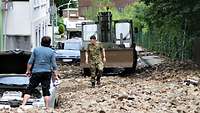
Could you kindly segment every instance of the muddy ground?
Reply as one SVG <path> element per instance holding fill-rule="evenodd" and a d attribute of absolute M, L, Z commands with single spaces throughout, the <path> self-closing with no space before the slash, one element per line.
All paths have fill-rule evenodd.
<path fill-rule="evenodd" d="M 139 68 L 136 73 L 128 76 L 106 76 L 102 77 L 102 86 L 94 88 L 90 88 L 90 78 L 80 76 L 76 73 L 77 74 L 69 74 L 72 77 L 68 77 L 68 74 L 64 74 L 61 76 L 64 78 L 60 87 L 60 99 L 61 97 L 60 105 L 60 109 L 65 110 L 62 112 L 71 113 L 200 113 L 200 94 L 199 87 L 191 84 L 188 85 L 184 80 L 189 79 L 195 80 L 199 80 L 200 73 L 199 69 L 196 65 L 191 62 L 175 62 L 167 61 L 160 65 L 151 67 Z M 77 67 L 64 67 L 66 72 L 71 72 L 69 70 L 73 70 L 76 72 Z"/>
<path fill-rule="evenodd" d="M 200 90 L 198 85 L 187 84 L 183 80 L 190 79 L 198 81 L 200 76 L 200 71 L 197 65 L 191 62 L 178 62 L 166 60 L 160 65 L 149 67 L 138 67 L 136 73 L 128 76 L 119 75 L 111 76 L 103 76 L 101 85 L 95 88 L 91 88 L 90 79 L 89 77 L 83 77 L 79 66 L 68 66 L 64 65 L 60 66 L 61 78 L 62 82 L 59 88 L 59 107 L 54 110 L 49 111 L 51 112 L 58 113 L 200 113 Z M 39 113 L 46 112 L 45 110 L 34 109 L 34 111 L 30 110 L 25 112 Z M 2 111 L 7 113 L 12 112 L 18 112 L 14 109 Z"/>

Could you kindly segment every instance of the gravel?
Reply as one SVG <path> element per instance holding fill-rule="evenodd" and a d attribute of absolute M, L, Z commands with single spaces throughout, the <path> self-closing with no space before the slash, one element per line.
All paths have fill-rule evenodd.
<path fill-rule="evenodd" d="M 152 67 L 148 67 L 138 68 L 136 73 L 128 76 L 103 76 L 101 80 L 101 85 L 91 89 L 90 78 L 88 77 L 83 77 L 81 73 L 81 68 L 78 66 L 71 66 L 61 65 L 60 67 L 61 77 L 62 81 L 59 88 L 59 107 L 53 110 L 49 110 L 49 112 L 58 113 L 200 113 L 200 92 L 199 85 L 186 84 L 183 80 L 190 79 L 199 81 L 200 72 L 199 67 L 190 61 L 185 62 L 171 61 L 167 60 L 160 65 L 156 65 Z M 29 113 L 34 110 L 34 113 L 41 113 L 46 111 L 42 109 L 34 109 L 27 111 L 23 111 Z M 15 109 L 8 109 L 0 112 L 5 113 L 11 113 L 12 111 L 16 113 L 18 111 Z"/>

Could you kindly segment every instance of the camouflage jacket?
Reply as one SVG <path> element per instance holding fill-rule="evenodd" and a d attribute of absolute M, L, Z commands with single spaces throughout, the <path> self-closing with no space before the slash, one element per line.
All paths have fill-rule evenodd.
<path fill-rule="evenodd" d="M 88 44 L 87 52 L 88 52 L 89 61 L 92 65 L 94 63 L 98 63 L 102 62 L 102 54 L 103 48 L 101 44 L 100 43 L 96 43 L 96 45 Z"/>

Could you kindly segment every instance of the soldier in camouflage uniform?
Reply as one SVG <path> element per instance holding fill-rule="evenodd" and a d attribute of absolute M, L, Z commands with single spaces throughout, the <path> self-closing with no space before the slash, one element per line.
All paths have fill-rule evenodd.
<path fill-rule="evenodd" d="M 90 63 L 88 64 L 90 64 L 91 78 L 92 87 L 95 87 L 95 78 L 97 82 L 97 85 L 100 85 L 100 79 L 102 75 L 104 66 L 104 62 L 106 62 L 105 53 L 105 51 L 101 44 L 96 42 L 96 38 L 94 35 L 90 37 L 90 44 L 88 44 L 88 47 L 86 51 L 86 64 Z"/>

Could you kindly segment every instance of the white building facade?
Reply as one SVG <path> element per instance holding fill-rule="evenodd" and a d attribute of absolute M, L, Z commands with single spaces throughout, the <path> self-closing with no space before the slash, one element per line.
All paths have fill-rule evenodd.
<path fill-rule="evenodd" d="M 5 24 L 4 36 L 6 43 L 6 50 L 20 49 L 25 50 L 31 50 L 35 47 L 36 47 L 40 46 L 41 38 L 46 35 L 48 34 L 47 31 L 48 26 L 50 23 L 50 0 L 12 0 L 12 4 L 10 10 L 8 10 L 5 14 L 3 23 Z"/>

